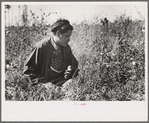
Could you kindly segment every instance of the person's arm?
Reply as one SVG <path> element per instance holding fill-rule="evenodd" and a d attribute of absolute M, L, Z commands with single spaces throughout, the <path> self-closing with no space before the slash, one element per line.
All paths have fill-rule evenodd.
<path fill-rule="evenodd" d="M 41 73 L 40 68 L 39 70 L 41 63 L 42 65 L 43 56 L 43 52 L 42 47 L 39 47 L 35 46 L 32 51 L 31 53 L 26 61 L 25 65 L 24 66 L 24 74 L 28 75 L 30 79 L 31 79 L 33 83 L 38 83 L 38 80 L 42 79 L 43 77 L 40 76 L 40 71 Z M 42 81 L 44 80 L 45 82 L 44 78 Z"/>
<path fill-rule="evenodd" d="M 74 71 L 78 69 L 78 62 L 72 53 L 72 61 L 71 59 L 72 63 L 71 64 L 72 68 Z"/>
<path fill-rule="evenodd" d="M 72 52 L 70 47 L 69 46 L 69 50 L 71 61 L 70 59 L 71 62 L 64 74 L 65 79 L 69 79 L 73 77 L 73 74 L 77 71 L 78 73 L 77 69 L 78 71 L 78 62 L 74 56 Z M 77 72 L 76 75 L 78 74 Z"/>

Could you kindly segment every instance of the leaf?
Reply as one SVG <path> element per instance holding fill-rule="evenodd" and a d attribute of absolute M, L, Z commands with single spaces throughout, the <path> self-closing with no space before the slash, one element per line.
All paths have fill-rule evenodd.
<path fill-rule="evenodd" d="M 21 98 L 24 98 L 24 94 L 21 90 L 20 94 Z"/>
<path fill-rule="evenodd" d="M 29 101 L 33 101 L 33 97 L 29 97 L 28 100 Z"/>

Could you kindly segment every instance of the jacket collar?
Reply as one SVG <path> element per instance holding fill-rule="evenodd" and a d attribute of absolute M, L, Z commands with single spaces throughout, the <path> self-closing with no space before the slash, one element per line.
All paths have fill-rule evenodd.
<path fill-rule="evenodd" d="M 63 47 L 59 45 L 55 42 L 53 38 L 51 38 L 51 43 L 55 50 L 62 50 Z"/>

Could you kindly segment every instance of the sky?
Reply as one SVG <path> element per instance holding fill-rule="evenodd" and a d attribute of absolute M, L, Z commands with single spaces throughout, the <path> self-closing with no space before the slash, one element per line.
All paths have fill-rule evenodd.
<path fill-rule="evenodd" d="M 98 14 L 99 19 L 106 17 L 112 22 L 115 18 L 116 16 L 120 15 L 125 12 L 127 16 L 131 16 L 132 19 L 144 19 L 147 14 L 147 2 L 33 2 L 35 3 L 29 2 L 20 2 L 22 3 L 16 2 L 12 2 L 14 3 L 8 2 L 10 3 L 5 2 L 4 4 L 8 4 L 11 5 L 11 8 L 9 12 L 9 17 L 8 17 L 7 18 L 7 23 L 15 24 L 21 17 L 19 16 L 22 12 L 23 5 L 27 5 L 28 7 L 28 18 L 32 17 L 31 16 L 30 10 L 32 10 L 33 14 L 34 12 L 37 18 L 38 15 L 40 20 L 41 15 L 44 11 L 45 15 L 48 15 L 50 13 L 55 12 L 52 14 L 49 15 L 51 16 L 45 17 L 45 22 L 46 20 L 47 24 L 50 24 L 54 22 L 59 18 L 65 18 L 69 20 L 69 21 L 73 23 L 74 22 L 80 23 L 81 21 L 86 20 L 89 22 L 93 22 L 95 16 L 96 17 Z M 20 5 L 20 13 L 19 10 L 18 5 Z M 8 19 L 9 18 L 10 23 L 9 21 L 8 23 Z M 55 14 L 56 11 L 57 14 Z"/>

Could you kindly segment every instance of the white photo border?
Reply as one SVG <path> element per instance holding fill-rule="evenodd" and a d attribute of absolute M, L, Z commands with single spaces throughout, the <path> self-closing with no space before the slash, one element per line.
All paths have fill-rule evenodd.
<path fill-rule="evenodd" d="M 40 102 L 35 101 L 37 102 L 11 101 L 5 101 L 5 49 L 5 45 L 4 16 L 4 5 L 8 3 L 11 4 L 42 4 L 48 4 L 45 2 L 37 2 L 39 3 L 31 2 L 2 2 L 1 5 L 1 32 L 2 30 L 1 37 L 2 35 L 1 44 L 1 97 L 1 113 L 2 111 L 1 120 L 4 121 L 30 121 L 28 122 L 35 121 L 88 121 L 101 121 L 99 122 L 106 121 L 148 121 L 148 28 L 145 28 L 146 35 L 145 36 L 145 44 L 146 42 L 145 49 L 145 63 L 146 67 L 145 72 L 146 87 L 145 91 L 146 95 L 145 97 L 145 101 L 129 101 L 131 102 L 123 101 L 104 101 L 86 102 L 85 100 L 86 105 L 79 105 L 85 101 L 60 101 Z M 147 9 L 146 12 L 146 23 L 145 27 L 148 27 L 148 3 L 146 2 Z M 56 1 L 56 4 L 69 4 L 69 2 L 61 2 L 57 3 Z M 73 4 L 72 1 L 71 4 Z M 78 3 L 81 4 L 81 2 Z"/>

